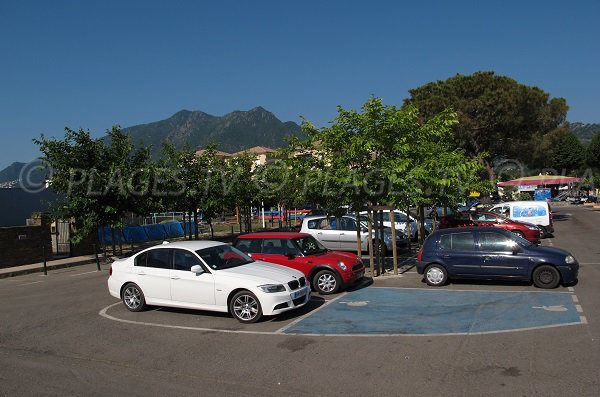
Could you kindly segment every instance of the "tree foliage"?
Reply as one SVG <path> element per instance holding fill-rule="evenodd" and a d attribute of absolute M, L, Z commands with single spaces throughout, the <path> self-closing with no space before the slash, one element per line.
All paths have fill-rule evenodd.
<path fill-rule="evenodd" d="M 527 162 L 533 148 L 534 136 L 543 135 L 564 124 L 568 108 L 565 100 L 561 98 L 550 98 L 549 94 L 536 87 L 525 86 L 508 77 L 495 75 L 495 72 L 477 72 L 468 76 L 459 74 L 444 81 L 431 82 L 415 89 L 409 90 L 411 97 L 405 100 L 405 104 L 416 105 L 425 121 L 446 109 L 451 109 L 458 114 L 458 122 L 453 128 L 455 145 L 465 150 L 466 154 L 473 158 L 479 158 L 485 166 L 491 181 L 495 179 L 493 161 L 497 158 L 509 158 Z"/>
<path fill-rule="evenodd" d="M 144 211 L 148 209 L 149 179 L 150 160 L 147 148 L 134 149 L 131 138 L 115 125 L 108 133 L 110 145 L 99 139 L 93 139 L 88 131 L 81 130 L 77 131 L 66 128 L 64 139 L 60 140 L 43 136 L 39 139 L 34 139 L 43 155 L 42 159 L 49 164 L 52 171 L 50 186 L 62 199 L 53 207 L 54 217 L 65 219 L 76 219 L 76 228 L 73 240 L 77 242 L 94 231 L 99 226 L 118 226 L 127 211 Z"/>
<path fill-rule="evenodd" d="M 583 167 L 585 160 L 585 149 L 577 137 L 572 132 L 568 132 L 562 136 L 552 154 L 552 164 L 558 171 L 564 174 L 577 174 Z"/>
<path fill-rule="evenodd" d="M 590 167 L 597 169 L 600 169 L 600 131 L 597 131 L 592 137 L 591 141 L 586 149 L 585 156 L 586 164 Z"/>

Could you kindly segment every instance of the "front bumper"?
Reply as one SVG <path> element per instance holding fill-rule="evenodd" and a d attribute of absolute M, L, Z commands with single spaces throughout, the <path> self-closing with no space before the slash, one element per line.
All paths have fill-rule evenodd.
<path fill-rule="evenodd" d="M 559 270 L 563 284 L 571 284 L 577 282 L 578 278 L 579 265 L 577 262 L 576 264 L 568 265 L 557 266 L 558 271 Z"/>
<path fill-rule="evenodd" d="M 311 294 L 310 284 L 296 290 L 277 293 L 260 293 L 259 299 L 261 303 L 262 309 L 264 315 L 276 315 L 291 310 L 304 306 L 310 300 Z"/>

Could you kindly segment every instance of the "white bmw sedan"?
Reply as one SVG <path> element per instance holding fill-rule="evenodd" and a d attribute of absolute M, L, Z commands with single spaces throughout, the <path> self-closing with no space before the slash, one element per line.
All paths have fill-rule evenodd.
<path fill-rule="evenodd" d="M 121 299 L 129 311 L 141 311 L 148 305 L 165 306 L 223 312 L 228 312 L 240 322 L 251 323 L 258 321 L 262 315 L 276 315 L 305 305 L 310 299 L 310 289 L 302 272 L 286 267 L 254 260 L 242 252 L 227 244 L 213 241 L 186 241 L 174 243 L 165 243 L 144 250 L 128 258 L 118 260 L 111 264 L 108 288 L 111 295 Z"/>

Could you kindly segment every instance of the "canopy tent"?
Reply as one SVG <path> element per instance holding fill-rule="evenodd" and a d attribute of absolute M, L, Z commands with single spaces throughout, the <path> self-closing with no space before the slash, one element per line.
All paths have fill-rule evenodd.
<path fill-rule="evenodd" d="M 574 177 L 551 175 L 542 175 L 538 176 L 534 176 L 524 177 L 516 179 L 503 182 L 497 183 L 498 186 L 521 186 L 544 185 L 560 185 L 573 183 L 578 182 L 582 180 L 582 178 Z"/>

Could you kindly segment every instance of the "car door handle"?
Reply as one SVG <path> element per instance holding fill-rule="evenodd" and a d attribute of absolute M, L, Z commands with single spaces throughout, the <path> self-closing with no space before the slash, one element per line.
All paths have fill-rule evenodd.
<path fill-rule="evenodd" d="M 140 271 L 136 274 L 141 275 L 146 275 L 146 274 L 144 271 Z"/>
<path fill-rule="evenodd" d="M 263 261 L 266 259 L 264 258 L 257 258 L 255 259 Z"/>
<path fill-rule="evenodd" d="M 174 280 L 178 280 L 181 278 L 175 275 L 170 277 L 172 278 L 170 279 Z"/>
<path fill-rule="evenodd" d="M 447 254 L 442 256 L 444 257 L 442 258 L 447 259 L 451 257 L 452 256 Z"/>
<path fill-rule="evenodd" d="M 322 235 L 324 233 L 320 232 L 317 232 L 318 235 Z"/>
<path fill-rule="evenodd" d="M 485 255 L 487 256 L 483 256 L 484 261 L 492 260 L 494 258 L 491 256 Z"/>

